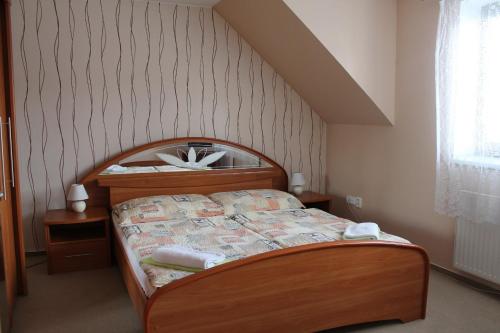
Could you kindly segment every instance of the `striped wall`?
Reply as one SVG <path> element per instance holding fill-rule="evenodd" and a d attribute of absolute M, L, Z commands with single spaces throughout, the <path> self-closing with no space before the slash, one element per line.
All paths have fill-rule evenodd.
<path fill-rule="evenodd" d="M 208 8 L 177 6 L 155 1 L 123 0 L 12 0 L 15 93 L 21 163 L 21 180 L 26 243 L 28 251 L 44 249 L 41 219 L 47 209 L 64 207 L 68 188 L 97 165 L 114 155 L 145 143 L 180 136 L 201 136 L 222 138 L 254 148 L 280 163 L 288 173 L 299 171 L 305 172 L 308 188 L 324 192 L 326 124 L 292 88 L 217 13 Z"/>

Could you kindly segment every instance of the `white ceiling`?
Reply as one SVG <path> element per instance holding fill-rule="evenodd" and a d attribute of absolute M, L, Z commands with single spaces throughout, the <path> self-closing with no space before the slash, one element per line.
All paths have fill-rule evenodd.
<path fill-rule="evenodd" d="M 198 6 L 205 7 L 212 7 L 220 1 L 218 0 L 159 0 L 162 2 L 175 4 L 186 5 Z"/>

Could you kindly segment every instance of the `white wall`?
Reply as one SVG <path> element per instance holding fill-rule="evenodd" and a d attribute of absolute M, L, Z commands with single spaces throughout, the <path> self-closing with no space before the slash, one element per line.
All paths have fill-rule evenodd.
<path fill-rule="evenodd" d="M 395 91 L 396 69 L 397 0 L 358 0 L 354 1 L 338 0 L 316 0 L 312 1 L 294 0 L 283 0 L 296 15 L 343 66 L 360 86 L 365 91 L 391 122 L 395 121 Z"/>
<path fill-rule="evenodd" d="M 328 160 L 329 190 L 340 198 L 350 194 L 362 196 L 364 200 L 364 207 L 357 212 L 363 220 L 373 220 L 380 224 L 383 229 L 402 236 L 426 248 L 433 262 L 452 269 L 454 233 L 454 222 L 448 218 L 437 214 L 434 210 L 436 143 L 434 56 L 437 22 L 439 11 L 438 1 L 405 1 L 398 2 L 398 38 L 397 48 L 398 54 L 397 77 L 397 121 L 394 127 L 388 128 L 369 126 L 352 126 L 330 125 L 328 137 Z M 336 206 L 336 211 L 343 215 L 348 215 L 340 199 Z"/>

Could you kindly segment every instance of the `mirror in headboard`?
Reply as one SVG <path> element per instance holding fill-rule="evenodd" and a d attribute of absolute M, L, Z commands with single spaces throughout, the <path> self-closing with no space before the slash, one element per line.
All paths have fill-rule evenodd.
<path fill-rule="evenodd" d="M 242 169 L 267 168 L 271 167 L 271 164 L 266 161 L 262 157 L 240 148 L 222 143 L 203 141 L 187 141 L 183 142 L 167 143 L 162 145 L 143 150 L 119 160 L 117 164 L 111 166 L 101 172 L 101 175 L 140 173 L 173 172 L 182 171 L 205 170 Z"/>
<path fill-rule="evenodd" d="M 232 142 L 209 138 L 177 138 L 151 143 L 131 149 L 116 156 L 97 167 L 81 180 L 89 194 L 88 206 L 112 205 L 133 198 L 164 194 L 183 194 L 190 193 L 207 194 L 217 192 L 250 189 L 270 188 L 288 191 L 288 178 L 284 169 L 276 162 L 257 151 Z"/>

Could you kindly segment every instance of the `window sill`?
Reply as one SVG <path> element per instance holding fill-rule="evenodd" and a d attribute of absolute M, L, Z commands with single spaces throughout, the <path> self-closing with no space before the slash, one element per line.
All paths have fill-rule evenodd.
<path fill-rule="evenodd" d="M 468 156 L 462 156 L 460 157 L 455 157 L 452 162 L 458 166 L 470 166 L 478 168 L 483 168 L 487 169 L 500 170 L 500 158 L 494 157 L 490 157 L 484 158 L 486 157 Z"/>

